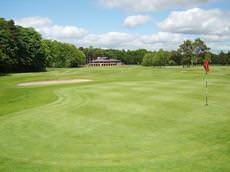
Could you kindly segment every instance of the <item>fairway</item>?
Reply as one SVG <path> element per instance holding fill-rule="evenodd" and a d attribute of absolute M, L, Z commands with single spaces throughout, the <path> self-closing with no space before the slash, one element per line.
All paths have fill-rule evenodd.
<path fill-rule="evenodd" d="M 0 171 L 7 172 L 30 172 L 35 171 L 44 172 L 52 171 L 103 172 L 150 172 L 155 171 L 188 172 L 226 172 L 230 171 L 230 67 L 212 67 L 208 75 L 209 85 L 209 106 L 205 106 L 203 77 L 204 73 L 202 67 L 187 68 L 175 67 L 158 68 L 135 66 L 126 66 L 122 67 L 87 68 L 73 69 L 49 69 L 48 72 L 12 74 L 0 76 Z M 66 84 L 62 85 L 51 85 L 24 87 L 18 87 L 17 84 L 30 82 L 54 80 L 67 80 L 70 79 L 82 79 L 91 80 L 91 82 Z"/>

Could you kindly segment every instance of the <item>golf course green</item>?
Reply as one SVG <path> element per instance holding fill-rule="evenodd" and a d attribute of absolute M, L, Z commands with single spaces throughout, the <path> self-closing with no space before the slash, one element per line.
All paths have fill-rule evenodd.
<path fill-rule="evenodd" d="M 87 68 L 71 69 L 50 69 L 46 72 L 40 73 L 25 73 L 0 76 L 0 172 L 38 172 L 57 171 L 68 172 L 72 171 L 83 172 L 156 172 L 162 171 L 179 172 L 230 172 L 230 67 L 211 66 L 208 75 L 208 106 L 205 106 L 204 72 L 201 66 L 188 68 L 176 67 L 168 67 L 158 68 L 135 66 L 126 66 L 122 67 Z M 83 79 L 92 80 L 88 82 L 37 86 L 17 86 L 21 83 L 54 80 L 67 80 L 70 79 Z"/>

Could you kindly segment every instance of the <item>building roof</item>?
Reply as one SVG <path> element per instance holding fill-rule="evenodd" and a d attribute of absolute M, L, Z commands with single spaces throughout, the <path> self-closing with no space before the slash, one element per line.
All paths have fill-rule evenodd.
<path fill-rule="evenodd" d="M 120 60 L 114 59 L 110 59 L 107 57 L 97 57 L 97 59 L 92 61 L 93 63 L 98 62 L 98 63 L 101 62 L 122 62 Z"/>

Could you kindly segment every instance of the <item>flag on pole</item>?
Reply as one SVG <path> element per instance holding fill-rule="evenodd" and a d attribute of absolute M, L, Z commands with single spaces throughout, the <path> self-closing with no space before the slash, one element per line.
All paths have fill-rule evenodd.
<path fill-rule="evenodd" d="M 204 70 L 205 68 L 206 74 L 209 70 L 209 64 L 208 60 L 205 60 L 203 64 Z"/>
<path fill-rule="evenodd" d="M 206 73 L 205 74 L 205 104 L 207 107 L 208 103 L 208 85 L 207 74 L 209 70 L 209 63 L 207 59 L 205 60 L 204 61 L 203 66 Z"/>

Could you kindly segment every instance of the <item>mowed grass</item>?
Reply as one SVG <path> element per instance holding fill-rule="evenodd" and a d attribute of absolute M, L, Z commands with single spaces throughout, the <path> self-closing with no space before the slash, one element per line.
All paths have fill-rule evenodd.
<path fill-rule="evenodd" d="M 94 172 L 129 172 L 176 171 L 184 172 L 191 171 L 199 172 L 230 171 L 230 67 L 212 67 L 208 75 L 209 81 L 209 106 L 204 106 L 204 94 L 203 71 L 202 67 L 190 68 L 158 68 L 131 66 L 116 68 L 51 69 L 47 72 L 41 73 L 13 74 L 0 77 L 0 171 L 31 172 L 61 171 Z M 93 82 L 64 85 L 29 87 L 17 87 L 16 84 L 24 82 L 60 79 L 71 79 L 73 78 L 93 79 Z"/>

